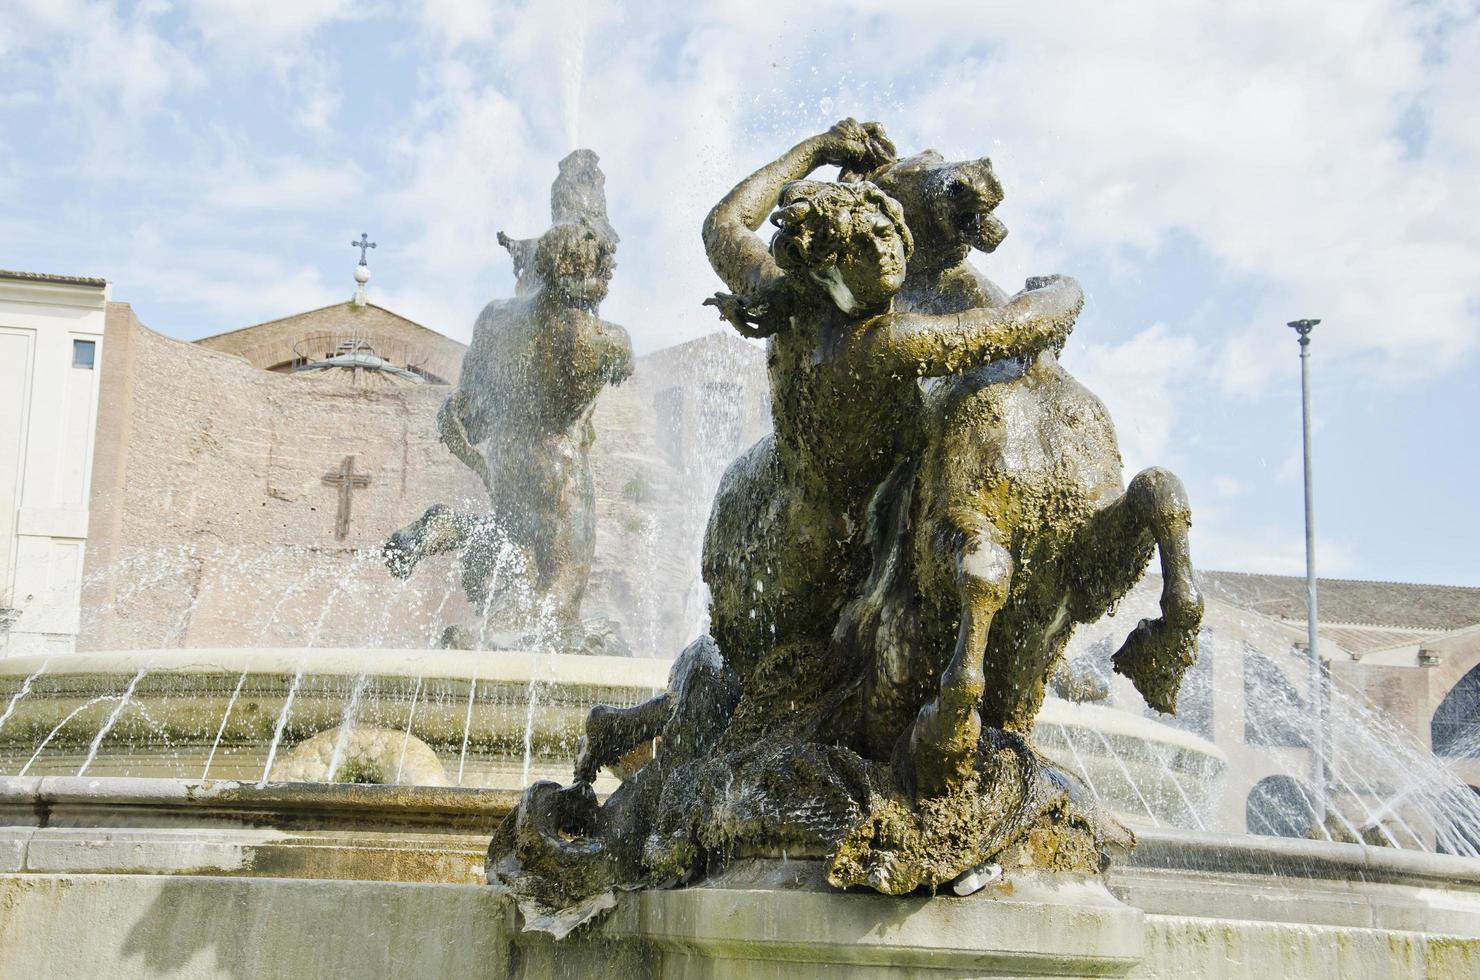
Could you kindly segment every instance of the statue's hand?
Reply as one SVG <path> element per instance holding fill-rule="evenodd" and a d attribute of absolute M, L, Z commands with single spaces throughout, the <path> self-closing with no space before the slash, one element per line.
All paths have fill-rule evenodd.
<path fill-rule="evenodd" d="M 619 385 L 632 376 L 634 370 L 633 359 L 629 348 L 620 352 L 613 360 L 608 372 L 609 383 L 615 386 Z"/>
<path fill-rule="evenodd" d="M 732 294 L 720 292 L 703 301 L 703 305 L 716 307 L 722 318 L 729 322 L 742 336 L 755 339 L 765 338 L 774 332 L 763 325 L 757 311 L 749 308 L 741 298 Z"/>
<path fill-rule="evenodd" d="M 895 147 L 878 122 L 860 123 L 850 117 L 837 123 L 823 136 L 822 163 L 839 167 L 850 176 L 861 176 L 897 159 Z"/>
<path fill-rule="evenodd" d="M 1030 277 L 1026 279 L 1024 289 L 1028 291 L 1038 290 L 1050 287 L 1068 278 L 1060 274 L 1050 274 L 1052 275 Z"/>

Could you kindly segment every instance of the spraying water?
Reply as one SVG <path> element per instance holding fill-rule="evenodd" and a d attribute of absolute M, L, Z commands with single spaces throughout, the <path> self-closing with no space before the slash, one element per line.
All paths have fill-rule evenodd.
<path fill-rule="evenodd" d="M 202 772 L 201 778 L 202 782 L 207 778 L 214 758 L 223 736 L 229 718 L 238 699 L 247 677 L 248 672 L 245 668 L 241 673 L 232 694 L 229 699 Z"/>
<path fill-rule="evenodd" d="M 2 729 L 14 712 L 18 704 L 30 691 L 35 680 L 46 670 L 47 664 L 43 663 L 35 672 L 25 678 L 20 689 L 10 700 L 3 714 L 0 714 L 0 729 Z"/>
<path fill-rule="evenodd" d="M 287 722 L 292 706 L 295 697 L 303 678 L 304 668 L 300 667 L 293 678 L 275 727 L 274 732 L 268 751 L 261 778 L 258 785 L 265 785 L 269 777 Z"/>
<path fill-rule="evenodd" d="M 350 698 L 345 706 L 338 732 L 325 778 L 325 782 L 333 782 L 356 721 L 356 713 L 368 681 L 368 675 L 362 671 L 356 678 Z"/>
<path fill-rule="evenodd" d="M 106 695 L 93 698 L 74 709 L 63 718 L 38 745 L 34 752 L 16 775 L 20 777 L 26 776 L 32 766 L 55 736 L 73 719 L 84 710 L 97 704 L 111 702 L 117 699 L 117 695 Z"/>
<path fill-rule="evenodd" d="M 87 757 L 77 773 L 79 777 L 84 775 L 95 759 L 100 746 L 103 740 L 116 724 L 140 682 L 148 671 L 142 667 L 133 678 L 104 724 L 97 733 L 91 743 Z"/>

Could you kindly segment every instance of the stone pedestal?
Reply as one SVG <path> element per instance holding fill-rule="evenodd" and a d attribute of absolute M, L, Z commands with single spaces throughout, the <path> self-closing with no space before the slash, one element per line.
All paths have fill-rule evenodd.
<path fill-rule="evenodd" d="M 479 881 L 492 823 L 515 802 L 511 794 L 452 788 L 292 784 L 245 785 L 126 779 L 0 779 L 0 978 L 47 980 L 309 977 L 581 980 L 585 978 L 1126 977 L 1138 980 L 1286 980 L 1472 980 L 1480 975 L 1480 861 L 1347 844 L 1146 830 L 1136 851 L 1101 881 L 1014 871 L 976 895 L 900 898 L 827 890 L 819 863 L 795 860 L 743 860 L 696 888 L 622 894 L 608 918 L 561 941 L 524 929 L 514 906 Z"/>
<path fill-rule="evenodd" d="M 515 935 L 522 978 L 534 979 L 605 975 L 614 957 L 625 965 L 624 977 L 896 978 L 905 976 L 954 977 L 1092 977 L 1128 975 L 1143 957 L 1143 913 L 1114 899 L 1099 880 L 1029 874 L 998 883 L 971 897 L 892 898 L 874 894 L 841 894 L 825 886 L 820 863 L 747 860 L 698 888 L 626 894 L 611 917 L 593 930 L 558 942 L 528 931 Z"/>

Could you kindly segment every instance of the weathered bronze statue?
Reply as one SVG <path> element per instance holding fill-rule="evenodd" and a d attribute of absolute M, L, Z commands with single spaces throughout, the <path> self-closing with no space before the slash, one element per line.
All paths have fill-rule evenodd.
<path fill-rule="evenodd" d="M 1179 482 L 1164 470 L 1147 470 L 1122 489 L 1119 454 L 1104 406 L 1060 368 L 1056 356 L 1082 303 L 1078 285 L 1063 276 L 1035 279 L 1010 299 L 965 262 L 972 247 L 991 252 L 1007 233 L 992 213 L 1003 195 L 988 160 L 949 164 L 931 152 L 900 162 L 879 126 L 848 121 L 802 143 L 740 183 L 710 214 L 703 232 L 711 263 L 732 292 L 711 301 L 742 334 L 768 337 L 774 432 L 729 467 L 714 504 L 703 557 L 714 633 L 680 655 L 669 692 L 636 709 L 593 711 L 572 788 L 535 784 L 490 849 L 490 877 L 525 899 L 530 910 L 563 908 L 610 887 L 684 881 L 731 857 L 784 852 L 827 859 L 829 881 L 897 894 L 949 883 L 1011 850 L 1020 864 L 1097 871 L 1130 835 L 1095 808 L 1076 780 L 1039 757 L 1026 739 L 1073 627 L 1097 618 L 1134 583 L 1159 545 L 1165 580 L 1161 619 L 1141 623 L 1114 659 L 1153 706 L 1172 711 L 1181 676 L 1192 662 L 1201 610 L 1187 553 L 1189 511 Z M 598 808 L 588 785 L 600 767 L 654 736 L 662 739 L 654 758 Z M 753 233 L 771 210 L 777 230 L 768 250 Z M 840 183 L 805 179 L 825 164 L 840 167 Z"/>
<path fill-rule="evenodd" d="M 552 227 L 538 239 L 516 240 L 498 236 L 514 258 L 519 296 L 490 302 L 478 317 L 459 383 L 438 411 L 439 431 L 446 447 L 481 478 L 493 506 L 486 514 L 466 514 L 440 504 L 391 536 L 383 551 L 391 573 L 405 578 L 424 557 L 455 551 L 462 557 L 464 594 L 483 612 L 487 630 L 527 642 L 543 640 L 565 649 L 582 647 L 587 639 L 579 613 L 594 553 L 594 492 L 588 453 L 595 436 L 590 417 L 596 397 L 607 384 L 620 384 L 632 371 L 631 347 L 624 329 L 596 316 L 612 274 L 617 237 L 607 222 L 602 175 L 593 152 L 579 149 L 563 160 L 552 190 Z M 608 632 L 601 634 L 603 653 L 617 640 Z"/>

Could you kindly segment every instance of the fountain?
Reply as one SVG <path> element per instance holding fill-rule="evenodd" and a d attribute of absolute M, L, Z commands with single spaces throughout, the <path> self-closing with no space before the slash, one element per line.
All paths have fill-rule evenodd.
<path fill-rule="evenodd" d="M 1318 779 L 1288 766 L 1294 795 L 1271 790 L 1247 820 L 1281 837 L 1240 834 L 1246 818 L 1227 809 L 1222 786 L 1243 763 L 1198 719 L 1251 654 L 1224 638 L 1227 611 L 1205 610 L 1188 551 L 1189 504 L 1175 475 L 1152 468 L 1124 483 L 1108 417 L 1056 359 L 1083 301 L 1073 280 L 1050 275 L 1010 297 L 965 261 L 1002 243 L 1001 186 L 986 159 L 952 163 L 930 152 L 900 159 L 880 126 L 846 121 L 800 144 L 735 187 L 705 222 L 705 247 L 729 290 L 710 301 L 739 334 L 768 339 L 775 431 L 729 464 L 712 507 L 702 566 L 711 598 L 706 632 L 673 659 L 629 656 L 614 629 L 579 618 L 590 561 L 592 401 L 632 370 L 625 333 L 596 318 L 615 246 L 594 153 L 566 158 L 552 193 L 552 228 L 537 240 L 501 239 L 515 260 L 517 295 L 480 315 L 464 376 L 439 415 L 445 442 L 485 485 L 491 509 L 471 514 L 440 504 L 392 536 L 382 558 L 403 581 L 373 589 L 460 588 L 480 612 L 480 628 L 403 650 L 382 644 L 393 614 L 358 577 L 334 582 L 294 648 L 164 648 L 0 658 L 0 975 L 120 975 L 797 976 L 1474 976 L 1480 966 L 1480 805 L 1449 803 L 1458 781 L 1357 696 L 1331 689 Z M 1310 709 L 1297 701 L 1246 714 L 1247 751 L 1281 752 Z M 319 646 L 334 616 L 363 621 L 363 646 Z M 540 341 L 562 324 L 578 359 L 540 361 Z M 449 579 L 408 578 L 418 561 L 450 552 Z M 304 587 L 260 598 L 270 624 Z M 560 408 L 502 427 L 522 391 L 524 406 Z M 774 209 L 777 232 L 769 249 L 752 233 Z M 171 571 L 131 567 L 136 589 Z M 324 940 L 345 922 L 358 924 L 354 943 Z M 554 462 L 559 480 L 521 483 Z M 839 166 L 838 181 L 810 179 L 822 165 Z M 1156 553 L 1160 579 L 1135 584 Z"/>

